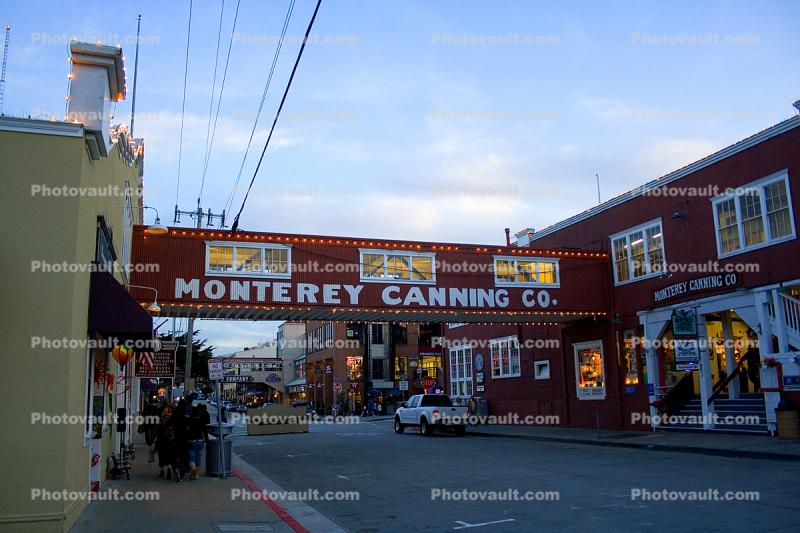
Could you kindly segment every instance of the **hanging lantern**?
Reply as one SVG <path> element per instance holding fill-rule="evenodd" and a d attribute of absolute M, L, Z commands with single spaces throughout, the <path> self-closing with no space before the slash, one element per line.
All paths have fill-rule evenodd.
<path fill-rule="evenodd" d="M 112 351 L 112 356 L 117 362 L 120 366 L 125 366 L 131 358 L 133 354 L 133 350 L 125 346 L 116 346 Z"/>

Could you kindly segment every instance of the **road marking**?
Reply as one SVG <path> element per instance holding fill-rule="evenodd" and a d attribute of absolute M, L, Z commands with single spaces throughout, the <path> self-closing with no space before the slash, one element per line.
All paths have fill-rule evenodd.
<path fill-rule="evenodd" d="M 462 521 L 456 521 L 455 523 L 460 525 L 452 528 L 455 530 L 470 528 L 480 527 L 488 525 L 511 522 L 516 520 L 512 518 L 510 519 L 506 519 L 487 522 L 482 523 L 472 524 Z"/>
<path fill-rule="evenodd" d="M 348 476 L 340 475 L 336 475 L 336 477 L 342 479 L 349 480 L 353 477 L 366 477 L 372 475 L 371 473 L 363 473 L 365 474 L 360 474 Z"/>
<path fill-rule="evenodd" d="M 336 433 L 336 435 L 349 437 L 356 436 L 378 436 L 381 434 L 379 433 L 365 433 L 351 432 L 348 432 L 344 433 Z"/>
<path fill-rule="evenodd" d="M 291 458 L 306 456 L 311 455 L 307 453 L 302 453 L 300 454 L 290 454 L 284 455 L 284 457 Z"/>

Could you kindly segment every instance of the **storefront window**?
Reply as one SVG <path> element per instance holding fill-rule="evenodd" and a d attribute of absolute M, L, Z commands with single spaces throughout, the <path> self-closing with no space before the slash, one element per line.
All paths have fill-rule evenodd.
<path fill-rule="evenodd" d="M 408 380 L 408 358 L 404 356 L 395 356 L 394 376 L 394 380 Z"/>
<path fill-rule="evenodd" d="M 363 378 L 363 356 L 346 356 L 346 361 L 348 376 L 348 380 L 353 381 L 357 381 Z"/>
<path fill-rule="evenodd" d="M 573 345 L 576 369 L 576 375 L 577 395 L 579 399 L 601 399 L 605 398 L 605 386 L 604 365 L 602 345 L 602 341 L 593 341 Z"/>
<path fill-rule="evenodd" d="M 422 355 L 421 353 L 418 367 L 419 379 L 428 376 L 435 378 L 438 382 L 440 378 L 440 369 L 442 365 L 442 360 L 441 355 L 435 354 L 428 354 Z"/>
<path fill-rule="evenodd" d="M 639 383 L 638 366 L 639 357 L 638 356 L 638 349 L 636 339 L 636 334 L 634 329 L 629 329 L 624 331 L 623 336 L 623 345 L 624 381 L 626 385 L 634 385 Z"/>

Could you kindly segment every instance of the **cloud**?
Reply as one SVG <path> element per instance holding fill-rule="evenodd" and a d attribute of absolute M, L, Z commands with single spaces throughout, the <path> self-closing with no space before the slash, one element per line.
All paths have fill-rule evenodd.
<path fill-rule="evenodd" d="M 718 143 L 706 139 L 696 138 L 667 138 L 654 141 L 639 149 L 633 158 L 634 165 L 641 169 L 642 183 L 656 177 L 661 176 L 690 164 L 714 152 L 719 148 Z"/>

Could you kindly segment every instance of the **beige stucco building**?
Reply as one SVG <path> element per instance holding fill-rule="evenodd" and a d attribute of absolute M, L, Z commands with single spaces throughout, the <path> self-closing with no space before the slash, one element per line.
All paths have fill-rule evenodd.
<path fill-rule="evenodd" d="M 111 423 L 93 424 L 86 417 L 92 414 L 108 416 L 126 404 L 135 411 L 137 387 L 111 354 L 109 338 L 120 342 L 152 336 L 152 320 L 134 299 L 154 298 L 153 294 L 127 292 L 132 225 L 142 223 L 143 142 L 132 138 L 125 127 L 110 126 L 110 105 L 126 96 L 121 48 L 72 42 L 71 47 L 71 88 L 67 120 L 52 120 L 0 117 L 0 210 L 7 219 L 0 241 L 7 304 L 0 309 L 3 339 L 0 372 L 4 394 L 11 400 L 3 406 L 4 429 L 0 434 L 0 467 L 4 481 L 0 486 L 0 531 L 68 531 L 87 504 L 85 499 L 47 501 L 32 490 L 86 492 L 98 488 L 107 475 L 111 451 L 118 450 L 121 435 Z"/>

